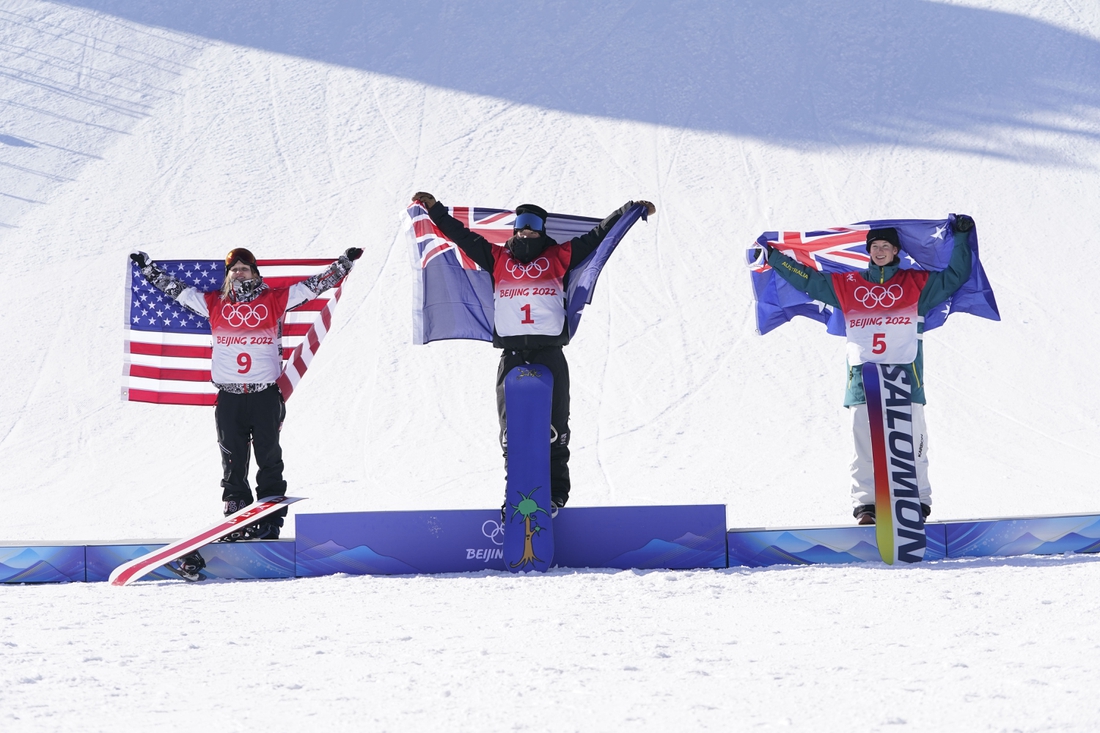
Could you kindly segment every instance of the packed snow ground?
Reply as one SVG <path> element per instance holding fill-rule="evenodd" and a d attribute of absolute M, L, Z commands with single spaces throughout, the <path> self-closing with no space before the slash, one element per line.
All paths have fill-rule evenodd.
<path fill-rule="evenodd" d="M 725 503 L 731 527 L 849 523 L 842 342 L 808 322 L 756 336 L 742 251 L 761 230 L 971 213 L 1004 321 L 957 316 L 925 339 L 935 519 L 1099 511 L 1094 465 L 1100 453 L 1100 395 L 1092 375 L 1100 311 L 1087 272 L 1100 227 L 1100 8 L 1082 2 L 865 0 L 818 3 L 416 3 L 170 2 L 5 0 L 0 9 L 0 239 L 7 389 L 0 391 L 0 540 L 171 538 L 206 524 L 218 508 L 219 466 L 210 411 L 120 402 L 126 255 L 138 248 L 160 257 L 218 257 L 238 245 L 264 256 L 335 256 L 351 245 L 365 247 L 321 352 L 290 403 L 283 437 L 289 485 L 316 511 L 493 507 L 499 503 L 501 472 L 492 390 L 497 352 L 482 343 L 410 344 L 411 261 L 400 227 L 410 193 L 427 189 L 446 203 L 503 206 L 535 201 L 554 211 L 602 216 L 633 197 L 654 200 L 659 214 L 631 232 L 609 264 L 568 354 L 571 363 L 574 505 Z M 1096 677 L 1098 565 L 1089 557 L 942 562 L 919 568 L 853 567 L 670 573 L 554 572 L 545 577 L 323 578 L 285 582 L 147 583 L 123 591 L 102 584 L 0 588 L 0 708 L 4 730 L 180 728 L 227 724 L 238 711 L 269 728 L 414 729 L 793 728 L 799 730 L 1095 730 L 1100 708 L 1087 685 Z"/>

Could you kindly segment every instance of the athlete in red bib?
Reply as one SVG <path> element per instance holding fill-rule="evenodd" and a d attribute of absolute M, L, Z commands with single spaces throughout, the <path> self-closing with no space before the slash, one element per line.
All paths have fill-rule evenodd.
<path fill-rule="evenodd" d="M 924 315 L 947 300 L 969 278 L 972 264 L 968 237 L 975 224 L 969 215 L 957 215 L 954 220 L 954 246 L 948 267 L 944 271 L 932 272 L 900 268 L 901 245 L 896 228 L 871 229 L 867 234 L 868 268 L 862 272 L 827 274 L 806 266 L 769 246 L 767 262 L 781 278 L 816 300 L 839 309 L 844 314 L 847 340 L 847 388 L 844 405 L 849 408 L 855 448 L 851 465 L 853 514 L 860 524 L 874 524 L 875 494 L 870 432 L 861 368 L 864 363 L 898 364 L 908 372 L 908 383 L 912 385 L 912 425 L 918 488 L 925 517 L 931 513 L 931 490 L 928 478 L 927 435 L 924 418 L 923 343 Z"/>
<path fill-rule="evenodd" d="M 432 221 L 443 234 L 483 269 L 491 273 L 494 289 L 494 322 L 493 345 L 502 349 L 497 376 L 497 402 L 501 443 L 507 471 L 507 447 L 504 381 L 510 370 L 525 363 L 544 364 L 553 374 L 550 469 L 551 497 L 555 511 L 566 504 L 570 496 L 569 459 L 569 370 L 562 348 L 570 340 L 566 316 L 566 287 L 569 273 L 596 249 L 619 218 L 635 203 L 644 204 L 648 215 L 656 213 L 655 205 L 645 201 L 629 202 L 606 218 L 590 231 L 563 243 L 557 242 L 546 234 L 547 211 L 538 206 L 526 204 L 516 208 L 513 235 L 503 247 L 494 245 L 480 235 L 470 231 L 430 194 L 418 191 L 412 199 L 426 209 Z"/>
<path fill-rule="evenodd" d="M 203 292 L 187 285 L 160 269 L 143 251 L 131 255 L 145 279 L 192 312 L 210 321 L 212 337 L 211 380 L 218 388 L 215 414 L 220 454 L 223 468 L 222 497 L 226 517 L 252 503 L 253 495 L 249 483 L 250 446 L 257 462 L 256 498 L 286 495 L 279 435 L 286 408 L 276 382 L 282 371 L 282 325 L 286 313 L 325 292 L 349 273 L 363 249 L 350 248 L 323 272 L 286 287 L 271 288 L 262 279 L 254 256 L 245 248 L 230 250 L 225 259 L 225 277 L 221 291 Z M 277 539 L 286 513 L 285 509 L 247 528 L 228 539 Z"/>

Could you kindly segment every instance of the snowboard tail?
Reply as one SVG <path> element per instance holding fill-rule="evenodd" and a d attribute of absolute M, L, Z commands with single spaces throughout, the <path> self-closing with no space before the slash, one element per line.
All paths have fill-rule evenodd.
<path fill-rule="evenodd" d="M 119 566 L 110 574 L 109 581 L 112 585 L 120 586 L 129 585 L 159 567 L 193 552 L 204 546 L 223 538 L 245 526 L 252 523 L 304 498 L 305 497 L 266 497 L 223 519 L 216 524 L 189 537 L 179 540 Z M 170 567 L 178 575 L 185 577 Z"/>
<path fill-rule="evenodd" d="M 548 368 L 539 364 L 529 364 L 513 368 L 506 376 L 504 382 L 506 417 L 507 477 L 504 513 L 504 557 L 507 570 L 514 572 L 535 570 L 545 571 L 552 565 L 554 550 L 550 477 L 551 409 L 553 388 L 553 377 Z"/>

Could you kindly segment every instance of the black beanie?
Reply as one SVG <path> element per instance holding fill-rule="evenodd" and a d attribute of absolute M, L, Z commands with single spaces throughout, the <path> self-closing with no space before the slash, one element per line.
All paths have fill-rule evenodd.
<path fill-rule="evenodd" d="M 880 240 L 887 241 L 900 250 L 900 246 L 898 234 L 896 229 L 892 227 L 885 227 L 887 228 L 872 229 L 868 231 L 866 239 L 866 250 L 870 252 L 870 245 L 873 241 Z"/>

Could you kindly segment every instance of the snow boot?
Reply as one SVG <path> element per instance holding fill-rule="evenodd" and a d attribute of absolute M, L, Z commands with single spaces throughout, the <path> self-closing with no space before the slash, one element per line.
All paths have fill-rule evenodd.
<path fill-rule="evenodd" d="M 205 576 L 200 572 L 207 566 L 200 553 L 196 551 L 191 553 L 166 564 L 167 568 L 177 575 L 189 581 L 199 581 L 205 579 Z"/>
<path fill-rule="evenodd" d="M 875 525 L 875 505 L 860 505 L 853 510 L 853 514 L 859 525 Z"/>

